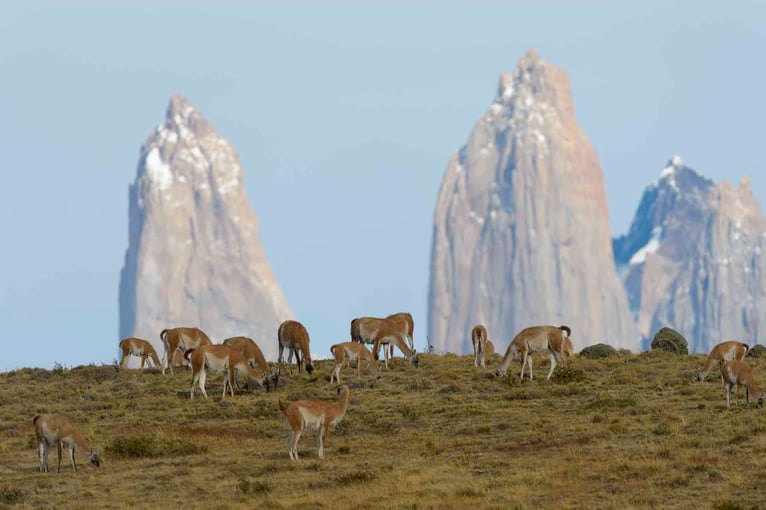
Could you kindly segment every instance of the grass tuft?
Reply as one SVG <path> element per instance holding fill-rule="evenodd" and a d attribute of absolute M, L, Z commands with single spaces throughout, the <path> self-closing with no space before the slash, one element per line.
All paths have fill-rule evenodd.
<path fill-rule="evenodd" d="M 106 446 L 105 450 L 108 455 L 120 458 L 147 458 L 167 456 L 181 456 L 198 454 L 207 452 L 208 448 L 205 444 L 197 444 L 191 441 L 180 438 L 164 438 L 156 436 L 130 436 L 126 437 L 119 437 Z"/>
<path fill-rule="evenodd" d="M 237 484 L 237 490 L 243 495 L 265 495 L 270 493 L 273 489 L 270 483 L 258 480 L 253 481 L 253 480 L 240 479 Z"/>
<path fill-rule="evenodd" d="M 336 483 L 341 486 L 345 486 L 350 484 L 354 484 L 367 483 L 372 481 L 377 477 L 374 473 L 367 471 L 353 471 L 339 476 L 335 478 Z"/>
<path fill-rule="evenodd" d="M 551 377 L 551 380 L 557 383 L 563 384 L 573 382 L 582 381 L 586 379 L 584 369 L 575 367 L 571 363 L 566 365 L 557 365 Z"/>
<path fill-rule="evenodd" d="M 16 489 L 2 488 L 0 491 L 0 503 L 8 505 L 22 504 L 26 499 L 26 495 L 22 490 Z"/>

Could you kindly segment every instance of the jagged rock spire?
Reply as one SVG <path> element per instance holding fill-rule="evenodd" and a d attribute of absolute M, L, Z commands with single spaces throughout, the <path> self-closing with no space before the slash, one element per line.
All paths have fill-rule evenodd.
<path fill-rule="evenodd" d="M 663 169 L 657 181 L 648 186 L 643 195 L 628 234 L 614 240 L 615 256 L 626 286 L 637 325 L 647 347 L 653 332 L 666 325 L 675 329 L 688 339 L 691 352 L 707 352 L 722 340 L 735 339 L 753 344 L 758 342 L 761 325 L 766 323 L 766 261 L 762 255 L 766 247 L 766 222 L 760 205 L 753 195 L 747 178 L 743 178 L 738 187 L 725 181 L 717 184 L 685 165 L 679 156 L 674 156 Z"/>
<path fill-rule="evenodd" d="M 497 344 L 504 345 L 523 327 L 541 324 L 565 324 L 572 327 L 577 347 L 606 341 L 612 345 L 635 348 L 639 341 L 631 319 L 626 294 L 614 267 L 603 175 L 595 153 L 585 134 L 576 126 L 567 73 L 530 51 L 523 55 L 512 73 L 501 73 L 497 96 L 472 131 L 465 146 L 451 155 L 438 197 L 434 218 L 429 299 L 429 338 L 437 350 L 470 352 L 469 332 L 475 323 L 484 323 Z"/>
<path fill-rule="evenodd" d="M 250 336 L 259 343 L 267 357 L 276 357 L 276 329 L 280 322 L 293 317 L 275 276 L 267 261 L 258 230 L 258 219 L 247 198 L 242 171 L 235 148 L 219 134 L 200 112 L 181 96 L 171 96 L 164 123 L 154 130 L 141 147 L 136 177 L 129 190 L 129 243 L 120 282 L 120 337 L 139 336 L 153 341 L 159 348 L 159 332 L 165 328 L 184 325 L 201 327 L 217 342 L 234 335 Z"/>

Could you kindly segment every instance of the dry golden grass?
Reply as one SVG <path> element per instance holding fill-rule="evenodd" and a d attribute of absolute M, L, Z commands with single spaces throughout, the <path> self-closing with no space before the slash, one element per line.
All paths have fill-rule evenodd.
<path fill-rule="evenodd" d="M 358 381 L 354 369 L 343 369 L 342 378 L 353 389 L 347 416 L 325 443 L 326 460 L 317 459 L 316 433 L 305 432 L 299 445 L 302 463 L 290 462 L 286 449 L 287 430 L 276 399 L 338 398 L 328 382 L 332 361 L 317 361 L 315 377 L 286 376 L 277 393 L 243 392 L 220 401 L 221 376 L 208 378 L 209 399 L 188 400 L 191 377 L 189 371 L 163 376 L 156 370 L 117 372 L 111 365 L 52 370 L 24 369 L 0 375 L 0 507 L 27 508 L 407 508 L 766 508 L 766 493 L 761 486 L 766 472 L 766 410 L 734 405 L 727 411 L 717 372 L 704 383 L 694 381 L 694 369 L 704 361 L 704 355 L 677 356 L 657 351 L 598 360 L 573 359 L 546 382 L 547 362 L 535 364 L 535 381 L 519 381 L 517 363 L 504 379 L 493 378 L 494 361 L 485 370 L 473 368 L 473 356 L 421 354 L 421 367 L 415 370 L 399 357 L 374 385 L 364 369 Z M 46 411 L 70 415 L 92 447 L 101 449 L 103 465 L 96 470 L 79 454 L 79 472 L 74 474 L 64 458 L 61 473 L 40 473 L 31 418 Z M 748 358 L 762 384 L 766 385 L 766 359 Z"/>

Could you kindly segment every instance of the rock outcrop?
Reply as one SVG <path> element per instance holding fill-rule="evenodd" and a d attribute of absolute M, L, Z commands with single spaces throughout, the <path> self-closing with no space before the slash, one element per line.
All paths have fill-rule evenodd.
<path fill-rule="evenodd" d="M 754 344 L 759 340 L 760 324 L 766 325 L 766 262 L 762 254 L 766 248 L 766 220 L 746 178 L 737 186 L 724 181 L 716 185 L 685 166 L 679 157 L 674 157 L 661 174 L 659 181 L 651 185 L 645 192 L 629 233 L 614 242 L 616 260 L 623 276 L 645 345 L 651 332 L 666 326 L 674 328 L 687 339 L 691 352 L 707 352 L 718 342 L 734 339 Z"/>
<path fill-rule="evenodd" d="M 437 351 L 471 352 L 470 329 L 477 323 L 483 323 L 498 347 L 507 346 L 513 336 L 524 327 L 542 324 L 566 324 L 572 328 L 576 350 L 598 342 L 633 349 L 641 345 L 629 309 L 626 293 L 617 273 L 613 256 L 603 175 L 595 152 L 584 132 L 576 125 L 568 77 L 562 69 L 541 60 L 533 50 L 522 56 L 514 72 L 501 74 L 497 97 L 473 129 L 465 146 L 451 155 L 439 192 L 434 218 L 428 320 L 429 340 Z"/>
<path fill-rule="evenodd" d="M 177 326 L 198 326 L 206 332 L 215 343 L 229 336 L 242 335 L 254 338 L 268 358 L 276 358 L 276 332 L 280 322 L 293 317 L 274 274 L 267 261 L 258 230 L 258 219 L 247 198 L 242 171 L 236 151 L 191 104 L 181 97 L 175 96 L 170 100 L 164 124 L 158 126 L 142 146 L 135 181 L 129 188 L 129 243 L 120 282 L 120 337 L 135 336 L 151 340 L 161 354 L 160 330 Z"/>

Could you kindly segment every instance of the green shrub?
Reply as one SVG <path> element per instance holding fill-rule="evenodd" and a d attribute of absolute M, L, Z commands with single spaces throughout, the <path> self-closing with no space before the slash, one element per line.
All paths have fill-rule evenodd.
<path fill-rule="evenodd" d="M 592 345 L 585 348 L 580 352 L 581 356 L 587 359 L 600 359 L 607 358 L 618 354 L 615 348 L 609 345 L 602 343 L 598 344 Z"/>
<path fill-rule="evenodd" d="M 26 496 L 24 492 L 18 489 L 14 489 L 2 488 L 0 491 L 0 503 L 10 505 L 19 504 L 24 502 Z"/>
<path fill-rule="evenodd" d="M 177 438 L 164 438 L 160 439 L 152 436 L 134 436 L 117 438 L 105 448 L 108 455 L 116 457 L 127 458 L 143 458 L 163 456 L 174 456 L 189 455 L 207 452 L 207 447 L 202 445 L 198 445 L 190 441 Z"/>
<path fill-rule="evenodd" d="M 117 438 L 105 448 L 106 453 L 111 456 L 126 458 L 142 458 L 155 456 L 157 448 L 157 442 L 154 437 L 144 436 L 138 436 L 136 437 L 129 437 Z"/>
<path fill-rule="evenodd" d="M 570 382 L 581 381 L 585 379 L 585 374 L 583 369 L 574 367 L 570 364 L 565 365 L 557 365 L 552 375 L 551 380 L 558 383 L 566 383 Z"/>
<path fill-rule="evenodd" d="M 716 502 L 712 505 L 713 510 L 744 510 L 744 507 L 740 504 L 730 500 L 724 500 Z"/>
<path fill-rule="evenodd" d="M 366 483 L 371 481 L 375 479 L 376 477 L 374 473 L 367 471 L 353 471 L 345 474 L 339 475 L 336 479 L 337 484 L 342 486 L 346 486 L 353 483 Z"/>
<path fill-rule="evenodd" d="M 91 364 L 92 365 L 83 365 L 72 368 L 70 372 L 77 375 L 84 380 L 91 381 L 97 383 L 114 380 L 120 376 L 114 365 L 103 365 L 99 366 Z"/>
<path fill-rule="evenodd" d="M 237 485 L 238 491 L 244 495 L 262 494 L 266 494 L 270 493 L 272 489 L 271 485 L 265 482 L 259 481 L 253 481 L 242 479 L 240 479 Z"/>
<path fill-rule="evenodd" d="M 748 356 L 755 358 L 757 358 L 766 357 L 766 347 L 760 344 L 758 344 L 754 346 L 748 351 Z"/>
<path fill-rule="evenodd" d="M 685 338 L 676 331 L 667 327 L 662 327 L 655 335 L 650 346 L 653 350 L 657 349 L 676 354 L 688 354 L 688 343 Z"/>

